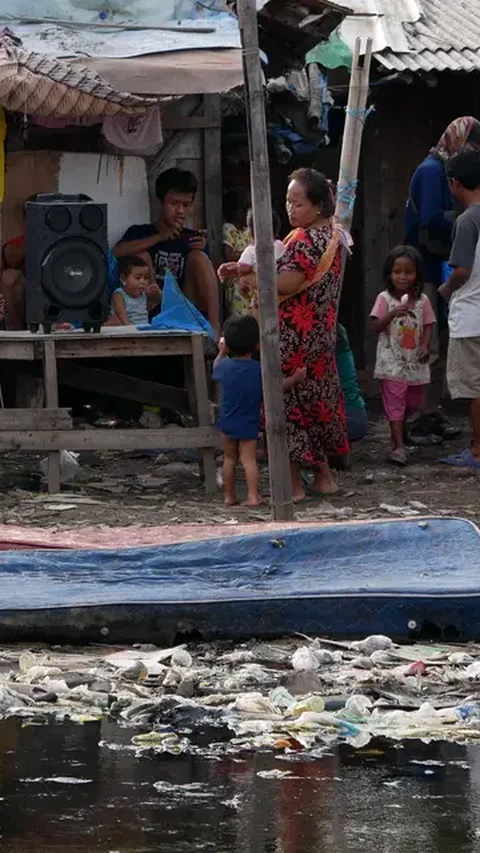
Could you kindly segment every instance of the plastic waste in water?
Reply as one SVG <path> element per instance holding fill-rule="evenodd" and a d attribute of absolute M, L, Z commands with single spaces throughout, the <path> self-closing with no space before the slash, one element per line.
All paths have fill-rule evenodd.
<path fill-rule="evenodd" d="M 359 694 L 354 694 L 348 698 L 345 704 L 345 710 L 358 718 L 363 718 L 369 716 L 371 712 L 372 704 L 371 700 L 366 696 Z"/>
<path fill-rule="evenodd" d="M 292 659 L 292 666 L 295 671 L 313 671 L 319 668 L 320 664 L 315 652 L 311 649 L 307 647 L 301 647 L 294 652 Z"/>
<path fill-rule="evenodd" d="M 172 653 L 171 659 L 172 665 L 178 667 L 189 668 L 192 666 L 193 660 L 189 652 L 185 649 L 178 649 Z"/>
<path fill-rule="evenodd" d="M 311 712 L 322 713 L 325 708 L 325 703 L 322 697 L 318 695 L 311 694 L 293 702 L 286 711 L 286 716 L 291 717 L 299 717 L 306 712 Z"/>
<path fill-rule="evenodd" d="M 480 677 L 480 661 L 476 661 L 467 667 L 465 671 L 466 676 L 469 678 L 475 679 Z"/>
<path fill-rule="evenodd" d="M 474 662 L 474 658 L 467 653 L 461 652 L 455 652 L 450 654 L 448 658 L 449 663 L 456 665 L 466 665 L 470 664 Z"/>
<path fill-rule="evenodd" d="M 471 719 L 473 717 L 480 718 L 480 708 L 478 704 L 474 703 L 470 703 L 457 707 L 456 710 L 460 719 L 464 721 Z"/>
<path fill-rule="evenodd" d="M 245 693 L 238 696 L 235 701 L 230 707 L 231 710 L 235 710 L 243 714 L 265 716 L 278 715 L 279 711 L 267 697 L 265 697 L 260 693 Z"/>
<path fill-rule="evenodd" d="M 391 649 L 394 645 L 392 641 L 389 637 L 382 635 L 372 635 L 361 641 L 352 642 L 351 647 L 366 655 L 370 655 L 374 652 L 379 651 L 383 651 Z"/>
<path fill-rule="evenodd" d="M 268 698 L 275 708 L 281 710 L 285 710 L 295 703 L 295 697 L 291 695 L 285 687 L 279 686 L 270 691 Z"/>

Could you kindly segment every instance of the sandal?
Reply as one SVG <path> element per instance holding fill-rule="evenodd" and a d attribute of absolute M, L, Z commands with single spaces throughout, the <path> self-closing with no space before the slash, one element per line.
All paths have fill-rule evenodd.
<path fill-rule="evenodd" d="M 392 450 L 388 458 L 391 463 L 397 465 L 404 467 L 408 464 L 407 456 L 406 452 L 404 448 L 396 448 L 398 449 Z"/>

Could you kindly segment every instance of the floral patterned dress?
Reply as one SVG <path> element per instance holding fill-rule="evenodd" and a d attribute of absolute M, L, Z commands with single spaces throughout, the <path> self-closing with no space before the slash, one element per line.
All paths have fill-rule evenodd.
<path fill-rule="evenodd" d="M 341 261 L 339 249 L 329 271 L 318 283 L 312 285 L 302 292 L 282 302 L 279 309 L 281 359 L 284 376 L 289 376 L 297 369 L 307 366 L 307 379 L 284 394 L 287 424 L 287 441 L 290 459 L 303 467 L 314 466 L 326 461 L 326 457 L 332 455 L 344 455 L 349 452 L 344 401 L 336 365 L 336 321 Z M 330 225 L 320 228 L 298 229 L 294 240 L 287 245 L 286 252 L 277 264 L 278 272 L 293 271 L 305 273 L 307 281 L 313 279 L 321 258 L 331 241 L 332 231 Z"/>
<path fill-rule="evenodd" d="M 250 306 L 250 299 L 242 295 L 237 288 L 238 284 L 238 279 L 230 279 L 226 284 L 226 307 L 228 316 L 238 316 L 251 313 Z M 231 223 L 224 223 L 223 228 L 223 243 L 228 246 L 240 255 L 253 241 L 253 236 L 249 228 L 239 228 Z"/>

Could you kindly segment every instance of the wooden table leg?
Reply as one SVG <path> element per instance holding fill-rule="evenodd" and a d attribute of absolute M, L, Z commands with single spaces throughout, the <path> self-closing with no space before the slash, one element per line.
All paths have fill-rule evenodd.
<path fill-rule="evenodd" d="M 209 400 L 203 343 L 203 336 L 199 335 L 193 335 L 191 339 L 192 341 L 192 351 L 193 373 L 197 414 L 199 426 L 211 426 L 211 413 Z M 207 494 L 213 494 L 217 491 L 215 452 L 213 448 L 204 448 L 201 452 L 202 454 L 205 484 Z"/>
<path fill-rule="evenodd" d="M 55 350 L 55 340 L 44 340 L 44 378 L 46 407 L 51 408 L 58 409 L 59 405 L 58 384 L 57 366 Z M 48 490 L 49 493 L 59 493 L 61 488 L 60 473 L 60 451 L 48 452 L 47 478 Z"/>

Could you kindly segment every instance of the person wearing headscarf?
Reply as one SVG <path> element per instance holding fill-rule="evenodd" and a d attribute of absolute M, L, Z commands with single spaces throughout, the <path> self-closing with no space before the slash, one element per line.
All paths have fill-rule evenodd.
<path fill-rule="evenodd" d="M 444 265 L 447 261 L 450 253 L 455 213 L 455 204 L 449 186 L 446 170 L 446 166 L 450 158 L 464 148 L 480 149 L 480 121 L 471 116 L 462 116 L 451 122 L 438 141 L 415 171 L 411 180 L 406 210 L 405 235 L 405 244 L 416 247 L 422 255 L 425 279 L 425 291 L 437 315 L 438 311 L 438 289 L 444 277 Z M 439 335 L 435 335 L 432 345 L 432 380 L 427 397 L 426 413 L 414 429 L 412 437 L 417 433 L 418 443 L 429 443 L 452 437 L 453 432 L 439 412 L 444 382 L 444 367 L 440 359 Z"/>

